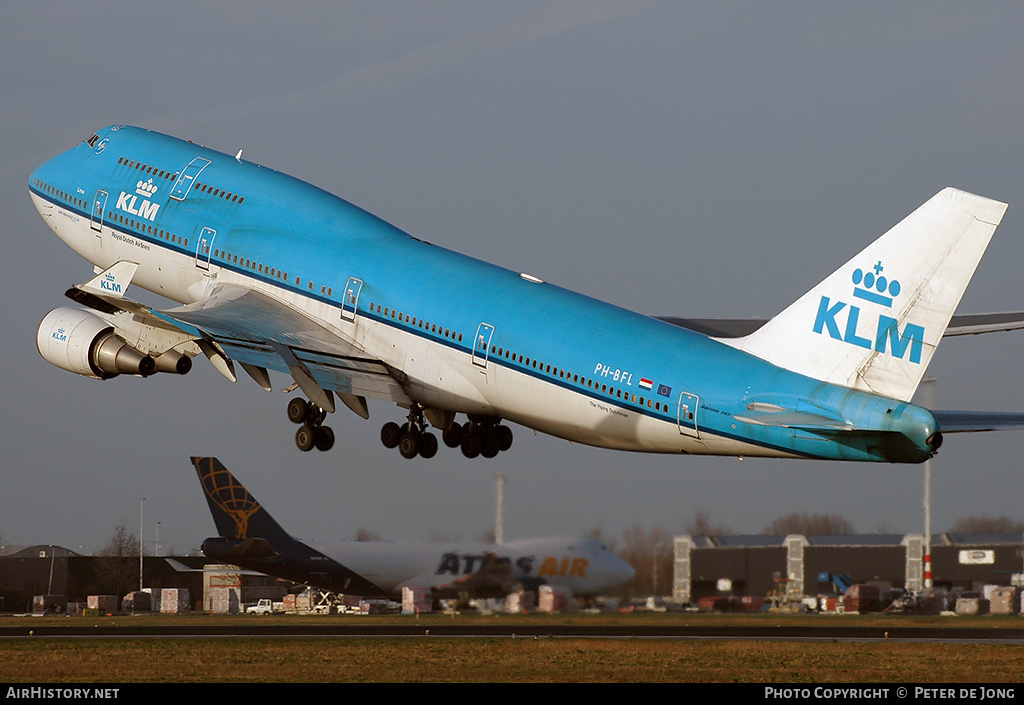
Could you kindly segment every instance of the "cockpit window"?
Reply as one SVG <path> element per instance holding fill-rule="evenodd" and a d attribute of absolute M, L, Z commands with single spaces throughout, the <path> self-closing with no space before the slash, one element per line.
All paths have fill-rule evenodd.
<path fill-rule="evenodd" d="M 91 147 L 95 147 L 96 144 L 99 139 L 98 134 L 93 134 L 91 137 L 84 141 Z"/>

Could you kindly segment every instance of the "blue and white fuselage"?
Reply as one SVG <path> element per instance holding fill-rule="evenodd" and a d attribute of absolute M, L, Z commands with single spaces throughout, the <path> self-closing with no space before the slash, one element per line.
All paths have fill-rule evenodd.
<path fill-rule="evenodd" d="M 68 246 L 95 266 L 99 277 L 68 292 L 143 355 L 159 359 L 172 348 L 190 357 L 200 351 L 233 375 L 233 360 L 266 387 L 267 368 L 289 374 L 317 406 L 332 411 L 334 393 L 360 414 L 365 397 L 382 398 L 425 413 L 435 427 L 449 428 L 458 413 L 477 420 L 503 419 L 567 440 L 607 448 L 646 452 L 919 462 L 933 455 L 941 440 L 939 423 L 930 411 L 908 403 L 1006 205 L 947 188 L 767 325 L 744 339 L 718 339 L 617 307 L 421 241 L 344 200 L 295 178 L 186 141 L 134 127 L 112 126 L 40 166 L 30 177 L 31 198 L 47 224 Z M 70 341 L 67 309 L 58 309 L 41 325 L 37 342 L 44 357 L 66 369 L 103 378 L 125 370 L 62 358 L 88 357 L 94 331 Z M 122 297 L 129 282 L 185 305 L 156 312 Z M 873 265 L 890 276 L 880 300 L 862 280 Z M 928 238 L 946 238 L 962 249 L 941 246 Z M 945 248 L 943 257 L 923 252 Z"/>

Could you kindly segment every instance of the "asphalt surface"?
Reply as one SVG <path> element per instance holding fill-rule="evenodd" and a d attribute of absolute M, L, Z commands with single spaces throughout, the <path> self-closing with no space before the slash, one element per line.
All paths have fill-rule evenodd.
<path fill-rule="evenodd" d="M 347 623 L 343 617 L 335 624 L 316 623 L 306 625 L 289 620 L 275 623 L 275 616 L 246 621 L 241 617 L 238 623 L 198 624 L 193 625 L 146 623 L 144 617 L 137 622 L 106 622 L 87 618 L 75 618 L 66 625 L 33 625 L 31 619 L 21 620 L 15 625 L 0 625 L 0 639 L 23 638 L 202 638 L 206 637 L 269 638 L 631 638 L 676 639 L 795 640 L 872 641 L 876 640 L 1005 643 L 1024 643 L 1024 627 L 1011 627 L 857 626 L 837 624 L 817 625 L 622 625 L 468 624 Z"/>

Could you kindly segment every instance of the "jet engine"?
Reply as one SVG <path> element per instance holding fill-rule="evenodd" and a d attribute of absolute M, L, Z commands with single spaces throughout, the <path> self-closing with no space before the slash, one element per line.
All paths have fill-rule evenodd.
<path fill-rule="evenodd" d="M 95 315 L 84 310 L 68 307 L 60 307 L 50 312 L 42 321 L 37 332 L 37 348 L 43 358 L 55 366 L 85 376 L 100 379 L 107 379 L 123 373 L 145 376 L 150 375 L 159 370 L 176 370 L 181 367 L 166 360 L 159 367 L 154 358 L 139 351 L 116 334 L 114 326 Z"/>

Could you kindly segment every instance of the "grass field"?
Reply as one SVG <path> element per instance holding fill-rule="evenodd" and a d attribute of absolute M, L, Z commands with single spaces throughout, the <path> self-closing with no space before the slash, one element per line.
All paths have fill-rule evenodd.
<path fill-rule="evenodd" d="M 610 682 L 875 683 L 1015 683 L 1024 681 L 1024 645 L 877 642 L 562 638 L 444 638 L 425 636 L 412 638 L 199 638 L 177 639 L 96 638 L 25 638 L 0 640 L 0 683 L 306 682 Z M 775 624 L 837 617 L 751 617 L 675 615 L 642 617 L 643 621 L 683 620 L 689 624 L 738 624 L 740 619 L 769 620 Z M 932 618 L 851 616 L 838 618 L 854 626 L 882 624 L 951 626 L 949 619 Z M 615 623 L 619 618 L 637 622 L 637 616 L 530 617 L 531 625 L 545 618 L 557 623 Z M 1021 627 L 1024 618 L 953 619 L 954 626 Z M 201 620 L 204 625 L 220 617 L 120 617 L 107 620 Z M 70 624 L 85 617 L 56 620 L 17 617 L 31 625 Z M 419 620 L 425 626 L 443 621 L 450 625 L 453 618 L 436 616 Z M 265 617 L 270 620 L 355 619 L 359 618 Z M 469 623 L 503 617 L 456 617 Z M 14 618 L 0 620 L 1 627 L 14 626 Z"/>

